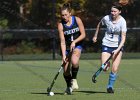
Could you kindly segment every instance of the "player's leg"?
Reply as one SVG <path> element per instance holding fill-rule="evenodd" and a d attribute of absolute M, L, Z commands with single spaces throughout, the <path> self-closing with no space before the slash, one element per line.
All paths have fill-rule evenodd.
<path fill-rule="evenodd" d="M 107 52 L 102 52 L 101 57 L 101 64 L 105 63 L 107 59 L 111 56 L 111 54 Z"/>
<path fill-rule="evenodd" d="M 101 64 L 105 63 L 107 59 L 111 56 L 111 52 L 112 52 L 110 48 L 106 46 L 102 45 L 102 49 L 101 58 Z"/>
<path fill-rule="evenodd" d="M 67 85 L 67 87 L 70 87 L 72 85 L 70 84 L 71 78 L 70 68 L 70 64 L 69 61 L 66 65 L 65 67 L 64 65 L 64 71 L 63 75 Z"/>
<path fill-rule="evenodd" d="M 118 68 L 121 60 L 122 55 L 122 51 L 120 51 L 117 55 L 113 56 L 112 67 L 112 71 L 110 72 L 109 79 L 107 87 L 107 92 L 110 93 L 114 93 L 113 87 L 117 77 Z"/>
<path fill-rule="evenodd" d="M 66 94 L 71 95 L 73 90 L 71 87 L 71 82 L 72 76 L 70 72 L 70 66 L 71 66 L 70 62 L 67 63 L 69 64 L 65 66 L 63 75 L 66 83 L 67 87 L 64 94 Z"/>
<path fill-rule="evenodd" d="M 64 70 L 63 74 L 67 87 L 64 94 L 71 94 L 72 92 L 71 85 L 71 81 L 72 77 L 70 72 L 71 60 L 72 59 L 69 59 L 66 64 L 63 68 L 63 72 Z M 67 53 L 68 53 L 68 52 L 67 51 Z"/>
<path fill-rule="evenodd" d="M 81 49 L 83 48 L 79 47 L 76 47 L 73 52 L 72 59 L 71 57 L 72 69 L 71 70 L 72 74 L 72 78 L 71 82 L 72 86 L 72 89 L 78 89 L 79 87 L 77 83 L 77 76 L 79 69 L 79 61 L 81 54 Z"/>

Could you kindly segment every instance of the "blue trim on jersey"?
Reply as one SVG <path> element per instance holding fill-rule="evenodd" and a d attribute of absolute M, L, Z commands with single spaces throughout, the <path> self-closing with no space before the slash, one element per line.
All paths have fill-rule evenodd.
<path fill-rule="evenodd" d="M 68 27 L 65 23 L 64 26 L 67 28 L 72 28 L 73 24 L 74 25 L 75 18 L 76 17 L 72 16 L 72 24 L 69 26 Z"/>
<path fill-rule="evenodd" d="M 77 48 L 81 50 L 82 52 L 83 47 L 80 45 L 78 45 L 74 48 Z M 70 51 L 71 50 L 66 50 L 66 56 Z"/>
<path fill-rule="evenodd" d="M 102 46 L 102 52 L 106 52 L 111 53 L 119 47 L 110 47 L 103 45 Z M 120 51 L 123 51 L 123 49 L 122 47 Z"/>

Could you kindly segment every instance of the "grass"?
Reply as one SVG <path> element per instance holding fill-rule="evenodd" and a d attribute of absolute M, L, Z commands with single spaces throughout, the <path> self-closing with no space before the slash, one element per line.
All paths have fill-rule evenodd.
<path fill-rule="evenodd" d="M 6 54 L 8 55 L 4 54 L 3 57 L 1 54 L 0 59 L 0 61 L 4 60 L 5 61 L 18 61 L 25 60 L 23 61 L 27 60 L 25 61 L 32 60 L 53 60 L 53 54 L 51 53 L 43 53 L 41 54 L 14 54 L 10 55 Z M 82 53 L 81 58 L 81 59 L 85 60 L 83 59 L 88 59 L 92 60 L 93 59 L 99 59 L 100 57 L 100 53 L 93 53 L 89 52 L 91 53 Z M 124 52 L 123 57 L 123 59 L 140 59 L 140 53 L 139 52 L 135 52 L 134 54 L 134 52 L 130 53 L 131 52 L 127 53 L 129 52 Z M 60 54 L 58 53 L 55 54 L 55 59 L 58 60 L 62 59 L 61 58 Z"/>
<path fill-rule="evenodd" d="M 140 66 L 139 68 L 140 63 L 140 59 L 123 59 L 120 66 L 119 75 L 117 80 L 115 84 L 115 94 L 107 94 L 106 91 L 106 86 L 108 81 L 108 77 L 109 71 L 107 72 L 102 72 L 97 79 L 97 83 L 96 84 L 92 83 L 91 78 L 94 72 L 99 68 L 100 62 L 99 60 L 81 60 L 80 63 L 80 69 L 78 75 L 79 90 L 73 92 L 73 95 L 63 95 L 63 93 L 66 87 L 66 85 L 63 78 L 62 71 L 60 74 L 52 90 L 55 94 L 54 96 L 47 96 L 47 92 L 46 90 L 49 85 L 57 72 L 61 64 L 61 60 L 51 60 L 47 61 L 43 60 L 37 61 L 6 61 L 0 62 L 0 100 L 56 100 L 54 99 L 61 100 L 89 100 L 93 99 L 100 100 L 123 100 L 121 99 L 130 100 L 140 100 L 140 79 L 139 81 L 140 73 L 139 75 Z"/>

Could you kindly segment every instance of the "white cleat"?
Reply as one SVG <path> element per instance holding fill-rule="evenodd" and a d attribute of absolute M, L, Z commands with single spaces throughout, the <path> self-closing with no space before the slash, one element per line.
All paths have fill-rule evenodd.
<path fill-rule="evenodd" d="M 64 95 L 71 95 L 73 90 L 71 87 L 67 87 L 65 91 Z"/>
<path fill-rule="evenodd" d="M 72 87 L 71 85 L 71 87 L 73 90 L 77 90 L 79 87 L 76 79 L 72 79 L 71 82 Z"/>

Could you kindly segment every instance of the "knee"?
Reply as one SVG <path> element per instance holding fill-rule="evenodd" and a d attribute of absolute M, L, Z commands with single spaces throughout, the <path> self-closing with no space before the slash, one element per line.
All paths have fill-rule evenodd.
<path fill-rule="evenodd" d="M 72 63 L 71 61 L 73 67 L 75 67 L 79 66 L 79 59 L 72 59 Z"/>
<path fill-rule="evenodd" d="M 72 62 L 72 66 L 75 68 L 76 68 L 80 65 L 79 64 L 78 62 L 74 62 L 73 64 Z"/>
<path fill-rule="evenodd" d="M 79 66 L 79 62 L 75 60 L 75 62 L 73 59 L 72 64 L 72 65 L 75 69 L 76 68 Z"/>
<path fill-rule="evenodd" d="M 63 74 L 64 76 L 68 76 L 71 75 L 70 72 L 64 72 Z"/>
<path fill-rule="evenodd" d="M 117 73 L 118 71 L 118 67 L 116 66 L 112 66 L 112 71 L 113 73 Z"/>

